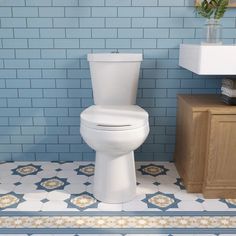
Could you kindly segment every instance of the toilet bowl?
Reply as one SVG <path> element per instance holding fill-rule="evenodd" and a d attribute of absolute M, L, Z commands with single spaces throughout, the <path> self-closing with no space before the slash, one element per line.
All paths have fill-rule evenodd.
<path fill-rule="evenodd" d="M 95 105 L 89 107 L 82 112 L 80 116 L 81 124 L 80 129 L 81 135 L 84 140 L 90 147 L 96 151 L 95 169 L 93 194 L 98 200 L 108 203 L 121 203 L 126 202 L 132 199 L 136 196 L 136 180 L 134 160 L 134 150 L 141 146 L 149 134 L 149 128 L 148 113 L 139 106 L 135 105 L 140 66 L 142 58 L 142 54 L 88 54 L 88 60 L 90 65 L 90 69 L 93 89 L 94 101 Z"/>
<path fill-rule="evenodd" d="M 134 160 L 134 150 L 138 148 L 145 140 L 149 132 L 148 115 L 143 109 L 137 106 L 91 106 L 81 114 L 81 134 L 85 142 L 96 151 L 96 157 L 94 183 L 94 195 L 98 200 L 109 203 L 119 203 L 128 201 L 134 198 L 136 194 L 136 182 Z"/>

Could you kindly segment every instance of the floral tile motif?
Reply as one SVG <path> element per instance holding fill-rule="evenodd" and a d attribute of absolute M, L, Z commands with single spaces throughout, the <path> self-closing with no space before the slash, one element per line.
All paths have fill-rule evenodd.
<path fill-rule="evenodd" d="M 40 165 L 37 165 L 29 164 L 27 165 L 21 165 L 14 169 L 12 169 L 12 175 L 19 175 L 23 177 L 26 176 L 31 175 L 35 175 L 39 172 L 43 170 L 42 169 Z"/>
<path fill-rule="evenodd" d="M 185 186 L 184 186 L 182 181 L 181 178 L 177 178 L 177 180 L 174 184 L 178 186 L 180 186 L 178 187 L 182 190 L 185 190 Z"/>
<path fill-rule="evenodd" d="M 23 198 L 23 194 L 17 194 L 13 192 L 10 192 L 6 194 L 0 194 L 0 211 L 5 209 L 8 208 L 16 208 L 20 203 L 26 201 Z"/>
<path fill-rule="evenodd" d="M 90 208 L 97 208 L 98 206 L 99 201 L 93 197 L 93 195 L 87 192 L 83 192 L 79 194 L 72 194 L 69 199 L 65 200 L 66 203 L 68 203 L 68 208 L 76 208 L 82 211 L 87 209 Z"/>
<path fill-rule="evenodd" d="M 150 165 L 141 165 L 140 169 L 138 169 L 142 174 L 143 175 L 150 175 L 155 177 L 161 175 L 166 175 L 166 174 L 168 170 L 169 169 L 167 169 L 162 165 L 148 164 Z"/>
<path fill-rule="evenodd" d="M 236 208 L 236 199 L 220 199 L 219 201 L 224 203 L 230 208 Z"/>
<path fill-rule="evenodd" d="M 89 164 L 87 165 L 80 165 L 79 168 L 75 169 L 75 170 L 77 173 L 77 175 L 84 175 L 89 177 L 94 175 L 94 172 L 95 168 L 94 164 Z"/>
<path fill-rule="evenodd" d="M 65 186 L 69 185 L 71 183 L 67 182 L 67 178 L 59 178 L 55 176 L 55 177 L 48 178 L 44 178 L 39 182 L 34 184 L 37 186 L 37 189 L 49 191 L 58 190 L 63 190 Z"/>
<path fill-rule="evenodd" d="M 166 194 L 161 192 L 157 192 L 153 194 L 146 194 L 146 198 L 141 201 L 145 202 L 147 204 L 148 208 L 157 208 L 161 210 L 165 211 L 171 208 L 178 208 L 178 204 L 180 201 L 179 199 L 175 198 L 174 194 Z"/>

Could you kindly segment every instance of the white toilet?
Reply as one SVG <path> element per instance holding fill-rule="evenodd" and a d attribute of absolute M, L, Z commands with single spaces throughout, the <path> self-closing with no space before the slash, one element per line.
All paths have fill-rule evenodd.
<path fill-rule="evenodd" d="M 143 144 L 149 133 L 149 128 L 148 113 L 140 107 L 135 105 L 142 54 L 133 54 L 112 53 L 108 54 L 89 54 L 88 59 L 90 67 L 94 99 L 95 105 L 89 107 L 81 113 L 81 134 L 84 140 L 90 147 L 96 151 L 95 173 L 94 180 L 94 195 L 98 200 L 108 203 L 119 203 L 126 202 L 133 199 L 136 195 L 136 178 L 134 160 L 134 150 Z"/>

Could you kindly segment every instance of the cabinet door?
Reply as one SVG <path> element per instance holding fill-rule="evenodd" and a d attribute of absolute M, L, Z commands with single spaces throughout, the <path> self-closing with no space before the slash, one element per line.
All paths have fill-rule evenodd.
<path fill-rule="evenodd" d="M 207 155 L 206 160 L 205 179 L 203 192 L 206 197 L 214 198 L 219 197 L 236 197 L 236 115 L 210 115 L 209 120 L 208 147 Z"/>

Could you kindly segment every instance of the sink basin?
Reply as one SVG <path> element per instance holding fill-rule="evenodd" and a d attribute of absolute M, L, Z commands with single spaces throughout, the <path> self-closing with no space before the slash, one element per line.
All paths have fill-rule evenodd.
<path fill-rule="evenodd" d="M 185 44 L 181 44 L 180 47 L 179 64 L 180 66 L 193 72 L 200 75 L 236 75 L 236 45 L 209 45 Z"/>

